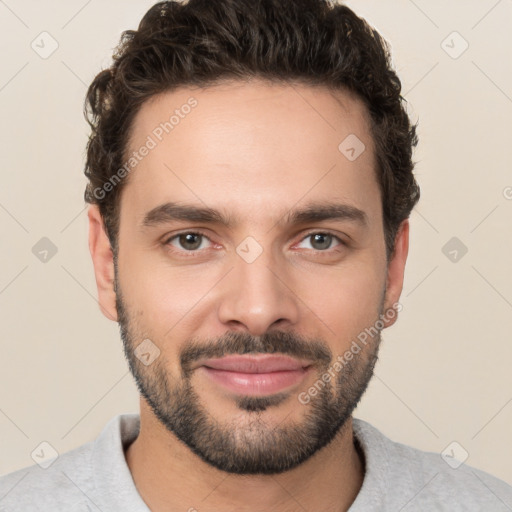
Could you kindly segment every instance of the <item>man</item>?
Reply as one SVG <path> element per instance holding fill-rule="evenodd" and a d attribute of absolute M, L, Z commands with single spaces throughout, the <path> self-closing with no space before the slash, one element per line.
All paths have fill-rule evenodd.
<path fill-rule="evenodd" d="M 404 110 L 399 80 L 391 68 L 386 42 L 349 8 L 319 0 L 191 0 L 187 3 L 163 2 L 149 9 L 137 31 L 125 32 L 111 68 L 98 73 L 86 97 L 91 128 L 86 165 L 90 247 L 102 313 L 119 324 L 126 357 L 141 395 L 140 413 L 115 417 L 96 440 L 59 457 L 50 467 L 19 470 L 1 479 L 0 510 L 194 511 L 285 511 L 512 510 L 512 488 L 501 480 L 463 464 L 454 469 L 439 456 L 391 441 L 371 425 L 351 415 L 366 389 L 376 363 L 382 330 L 396 322 L 408 249 L 410 212 L 419 198 L 411 157 L 418 138 Z"/>

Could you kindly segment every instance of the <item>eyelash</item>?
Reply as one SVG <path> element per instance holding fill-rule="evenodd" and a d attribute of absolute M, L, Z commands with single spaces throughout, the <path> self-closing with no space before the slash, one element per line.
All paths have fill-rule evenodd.
<path fill-rule="evenodd" d="M 211 242 L 210 238 L 205 233 L 200 230 L 193 231 L 185 231 L 177 233 L 166 239 L 163 244 L 170 252 L 183 254 L 183 257 L 197 257 L 203 250 L 194 250 L 188 251 L 184 249 L 177 249 L 170 245 L 170 242 L 182 235 L 190 234 L 202 236 Z M 330 235 L 343 246 L 349 246 L 346 242 L 337 235 L 328 230 L 316 230 L 308 233 L 302 237 L 299 243 L 316 234 Z M 310 249 L 320 254 L 334 252 L 336 247 L 332 249 L 320 250 Z"/>

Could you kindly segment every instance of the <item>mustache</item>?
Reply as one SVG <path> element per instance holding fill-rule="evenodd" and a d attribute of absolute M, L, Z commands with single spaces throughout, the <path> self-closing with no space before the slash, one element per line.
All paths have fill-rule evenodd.
<path fill-rule="evenodd" d="M 320 367 L 328 367 L 332 359 L 332 352 L 323 339 L 308 339 L 301 335 L 284 331 L 270 331 L 261 336 L 255 337 L 245 332 L 236 332 L 230 331 L 219 338 L 202 341 L 195 339 L 189 342 L 180 352 L 180 361 L 183 371 L 187 376 L 192 370 L 192 365 L 200 359 L 218 358 L 230 355 L 240 355 L 252 353 L 265 354 L 271 354 L 278 353 L 301 359 L 309 359 L 313 361 Z"/>

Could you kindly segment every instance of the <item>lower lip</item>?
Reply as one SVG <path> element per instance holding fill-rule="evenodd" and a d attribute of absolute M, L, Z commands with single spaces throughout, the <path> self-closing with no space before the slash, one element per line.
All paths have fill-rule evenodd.
<path fill-rule="evenodd" d="M 302 382 L 312 367 L 295 370 L 279 371 L 268 373 L 245 373 L 219 370 L 203 366 L 198 369 L 203 371 L 214 381 L 230 391 L 240 394 L 246 394 L 258 396 L 271 394 L 285 390 Z"/>

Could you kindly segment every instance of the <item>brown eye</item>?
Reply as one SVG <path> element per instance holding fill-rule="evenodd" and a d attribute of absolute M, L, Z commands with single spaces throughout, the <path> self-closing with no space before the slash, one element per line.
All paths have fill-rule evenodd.
<path fill-rule="evenodd" d="M 191 233 L 187 234 L 179 235 L 178 240 L 182 247 L 188 250 L 194 250 L 198 248 L 201 244 L 201 235 Z"/>
<path fill-rule="evenodd" d="M 167 243 L 178 249 L 183 249 L 187 251 L 194 251 L 201 248 L 203 241 L 208 238 L 200 233 L 190 232 L 186 232 L 174 236 L 168 239 Z"/>

